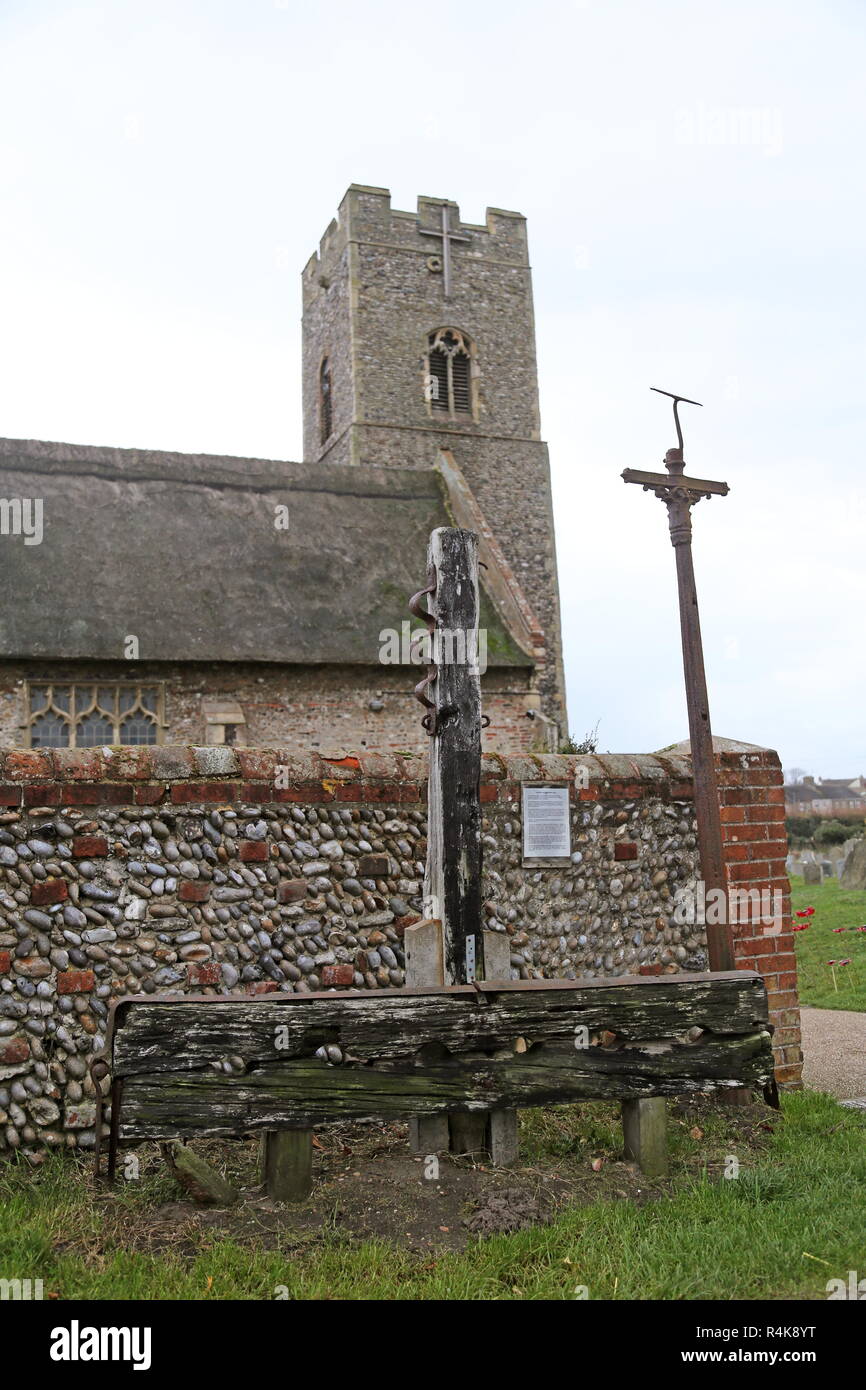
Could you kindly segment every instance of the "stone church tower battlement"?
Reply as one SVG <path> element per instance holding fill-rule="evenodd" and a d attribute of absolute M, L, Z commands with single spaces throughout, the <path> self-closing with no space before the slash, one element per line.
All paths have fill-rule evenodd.
<path fill-rule="evenodd" d="M 534 316 L 525 219 L 520 213 L 488 208 L 486 225 L 462 224 L 456 202 L 420 196 L 416 214 L 393 209 L 388 190 L 351 185 L 303 274 L 303 391 L 305 460 L 344 466 L 433 468 L 441 449 L 451 450 L 543 631 L 546 659 L 539 683 L 542 712 L 567 733 L 555 546 L 547 449 L 540 436 Z"/>

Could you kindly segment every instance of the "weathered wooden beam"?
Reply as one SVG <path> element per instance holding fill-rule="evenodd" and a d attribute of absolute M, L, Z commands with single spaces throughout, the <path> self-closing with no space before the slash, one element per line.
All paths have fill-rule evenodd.
<path fill-rule="evenodd" d="M 223 1135 L 262 1129 L 308 1128 L 317 1123 L 338 1120 L 392 1120 L 444 1111 L 479 1113 L 495 1108 L 517 1108 L 600 1099 L 634 1099 L 764 1084 L 772 1074 L 773 1063 L 769 1032 L 763 1031 L 742 1037 L 718 1037 L 690 1046 L 661 1041 L 655 1046 L 615 1050 L 599 1047 L 576 1051 L 569 1043 L 540 1043 L 523 1055 L 446 1057 L 437 1061 L 331 1066 L 315 1058 L 263 1064 L 243 1075 L 216 1075 L 212 1070 L 140 1073 L 126 1078 L 119 1129 L 120 1139 L 179 1137 L 183 1135 Z"/>
<path fill-rule="evenodd" d="M 765 988 L 757 975 L 739 971 L 721 975 L 621 981 L 510 983 L 434 990 L 235 999 L 128 1000 L 121 1006 L 113 1037 L 115 1077 L 124 1078 L 120 1138 L 159 1137 L 309 1127 L 333 1119 L 393 1119 L 452 1111 L 478 1118 L 494 1110 L 604 1098 L 630 1100 L 768 1082 L 773 1070 Z M 465 1151 L 474 1152 L 475 1136 L 458 1122 L 456 1138 Z M 503 1153 L 512 1141 L 502 1136 Z"/>
<path fill-rule="evenodd" d="M 516 1161 L 517 1108 L 598 1099 L 622 1100 L 626 1148 L 653 1177 L 665 1169 L 663 1096 L 764 1085 L 774 1075 L 764 982 L 749 971 L 716 974 L 582 981 L 489 981 L 471 985 L 386 991 L 369 994 L 272 995 L 257 1001 L 226 997 L 156 999 L 146 996 L 119 1001 L 109 1021 L 109 1044 L 113 1051 L 114 1093 L 124 1098 L 112 1132 L 121 1140 L 209 1136 L 265 1131 L 265 1178 L 270 1194 L 283 1200 L 302 1200 L 311 1189 L 312 1125 L 326 1121 L 413 1118 L 420 1152 L 437 1153 L 449 1144 L 454 1151 L 476 1153 L 486 1137 L 496 1163 Z"/>
<path fill-rule="evenodd" d="M 116 1008 L 112 1043 L 114 1075 L 127 1077 L 148 1072 L 220 1067 L 223 1060 L 238 1055 L 248 1068 L 293 1056 L 312 1058 L 318 1048 L 333 1043 L 361 1061 L 412 1057 L 427 1041 L 451 1052 L 512 1048 L 520 1037 L 535 1041 L 576 1039 L 579 1027 L 593 1033 L 611 1032 L 625 1044 L 677 1037 L 697 1028 L 717 1037 L 742 1035 L 767 1027 L 767 994 L 760 976 L 744 970 L 716 975 L 704 974 L 583 981 L 507 981 L 460 987 L 382 990 L 368 994 L 335 992 L 305 995 L 271 995 L 252 1000 L 224 997 L 154 999 L 147 996 L 120 1001 Z"/>

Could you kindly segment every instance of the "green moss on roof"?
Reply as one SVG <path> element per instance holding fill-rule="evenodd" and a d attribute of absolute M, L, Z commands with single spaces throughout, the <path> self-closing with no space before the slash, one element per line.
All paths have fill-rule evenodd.
<path fill-rule="evenodd" d="M 143 660 L 376 665 L 380 631 L 408 619 L 408 597 L 424 583 L 428 538 L 434 527 L 450 524 L 438 475 L 432 470 L 357 468 L 0 440 L 0 474 L 6 495 L 43 498 L 44 542 L 38 546 L 18 545 L 4 573 L 4 601 L 0 609 L 0 656 L 63 659 L 118 659 L 124 635 L 135 632 Z M 480 621 L 488 632 L 488 664 L 528 666 L 532 663 L 511 636 L 486 594 L 482 594 Z M 289 530 L 277 531 L 274 520 L 277 505 L 289 506 Z M 93 583 L 69 583 L 69 574 L 81 573 L 84 564 Z"/>

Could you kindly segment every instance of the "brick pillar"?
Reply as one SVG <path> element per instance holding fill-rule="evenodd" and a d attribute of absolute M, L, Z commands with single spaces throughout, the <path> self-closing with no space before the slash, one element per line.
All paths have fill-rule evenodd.
<path fill-rule="evenodd" d="M 786 870 L 787 842 L 784 820 L 783 776 L 778 754 L 770 750 L 717 753 L 725 857 L 730 888 L 755 889 L 779 894 L 781 909 L 781 932 L 751 921 L 733 924 L 736 967 L 755 970 L 763 976 L 767 987 L 778 1085 L 787 1089 L 801 1089 L 802 1060 L 798 990 L 792 926 L 790 886 Z"/>

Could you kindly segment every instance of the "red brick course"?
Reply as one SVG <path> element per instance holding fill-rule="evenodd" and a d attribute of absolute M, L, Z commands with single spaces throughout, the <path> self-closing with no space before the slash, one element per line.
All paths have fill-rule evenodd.
<path fill-rule="evenodd" d="M 17 1036 L 6 1040 L 0 1040 L 0 1060 L 4 1065 L 15 1066 L 27 1061 L 30 1055 L 30 1044 L 25 1038 Z"/>
<path fill-rule="evenodd" d="M 175 782 L 170 787 L 170 800 L 175 804 L 204 803 L 221 803 L 229 804 L 237 800 L 237 786 L 216 781 L 194 782 Z"/>
<path fill-rule="evenodd" d="M 303 879 L 291 879 L 281 881 L 278 886 L 278 901 L 282 904 L 288 904 L 301 901 L 306 897 L 309 887 L 307 881 Z"/>
<path fill-rule="evenodd" d="M 266 841 L 240 840 L 239 845 L 239 856 L 242 862 L 266 862 L 268 858 L 268 847 Z"/>
<path fill-rule="evenodd" d="M 184 881 L 179 885 L 178 896 L 181 901 L 201 903 L 207 900 L 210 892 L 211 885 L 205 882 L 189 881 Z"/>
<path fill-rule="evenodd" d="M 31 889 L 31 903 L 35 906 L 52 905 L 68 899 L 68 888 L 65 880 L 56 878 L 34 883 Z"/>
<path fill-rule="evenodd" d="M 350 964 L 336 964 L 322 966 L 320 979 L 322 988 L 326 989 L 334 987 L 338 988 L 352 986 L 354 979 L 354 967 Z"/>
<path fill-rule="evenodd" d="M 108 842 L 105 837 L 94 835 L 75 835 L 72 840 L 72 854 L 78 858 L 87 858 L 104 857 L 108 855 Z"/>
<path fill-rule="evenodd" d="M 216 961 L 209 961 L 189 964 L 187 968 L 188 979 L 190 986 L 213 986 L 221 983 L 222 975 L 220 963 Z"/>
<path fill-rule="evenodd" d="M 67 785 L 63 787 L 61 793 L 61 804 L 72 806 L 81 805 L 102 805 L 107 806 L 132 805 L 134 797 L 134 787 L 130 784 L 122 784 L 98 782 Z"/>
<path fill-rule="evenodd" d="M 95 986 L 95 976 L 93 970 L 66 970 L 57 973 L 57 989 L 59 994 L 84 993 L 92 992 Z"/>
<path fill-rule="evenodd" d="M 61 804 L 63 787 L 56 785 L 33 784 L 35 785 L 24 785 L 21 789 L 23 796 L 23 806 L 27 808 L 40 806 L 53 807 L 59 807 Z"/>

